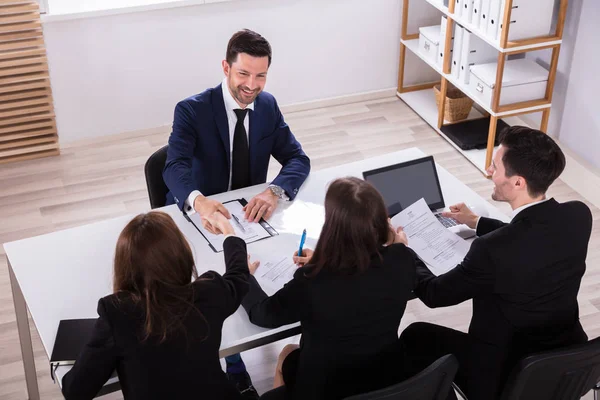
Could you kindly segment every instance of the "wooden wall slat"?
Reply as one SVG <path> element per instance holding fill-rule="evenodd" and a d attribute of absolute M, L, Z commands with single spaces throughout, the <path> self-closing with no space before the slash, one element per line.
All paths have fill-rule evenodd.
<path fill-rule="evenodd" d="M 58 135 L 56 126 L 52 94 L 49 79 L 48 65 L 38 3 L 32 0 L 0 0 L 0 163 L 13 162 L 59 154 Z"/>
<path fill-rule="evenodd" d="M 41 113 L 52 113 L 53 109 L 52 104 L 43 104 L 27 107 L 23 107 L 0 111 L 0 125 L 4 125 L 4 121 L 12 121 L 14 117 L 19 118 L 23 118 L 32 116 L 33 114 L 38 115 Z"/>
<path fill-rule="evenodd" d="M 0 119 L 0 133 L 6 127 L 10 127 L 21 124 L 31 122 L 47 119 L 50 119 L 54 117 L 54 114 L 50 112 L 42 112 L 42 113 L 11 117 Z"/>
<path fill-rule="evenodd" d="M 24 21 L 26 22 L 21 22 L 4 24 L 0 24 L 0 33 L 18 32 L 22 31 L 38 29 L 42 29 L 42 25 L 40 21 Z"/>
<path fill-rule="evenodd" d="M 24 154 L 58 149 L 58 143 L 48 143 L 46 144 L 41 144 L 33 145 L 21 146 L 17 148 L 10 149 L 0 150 L 0 159 L 4 157 L 9 157 Z"/>
<path fill-rule="evenodd" d="M 19 66 L 13 67 L 4 68 L 0 68 L 0 78 L 12 76 L 19 76 L 21 75 L 48 71 L 48 66 L 46 62 L 37 63 Z"/>
<path fill-rule="evenodd" d="M 33 56 L 46 56 L 45 48 L 30 48 L 28 49 L 20 49 L 13 51 L 8 52 L 0 53 L 0 60 L 5 60 L 23 58 Z"/>
<path fill-rule="evenodd" d="M 20 82 L 15 83 L 11 84 L 0 85 L 0 94 L 4 95 L 5 93 L 9 93 L 25 91 L 33 89 L 46 88 L 50 89 L 50 83 L 47 77 L 42 79 Z"/>
<path fill-rule="evenodd" d="M 0 158 L 0 164 L 4 164 L 17 162 L 54 156 L 58 156 L 60 153 L 59 149 L 54 149 L 56 150 L 44 151 L 34 153 L 19 155 L 10 157 Z"/>
<path fill-rule="evenodd" d="M 12 141 L 0 142 L 0 150 L 18 148 L 25 146 L 39 144 L 52 143 L 56 142 L 57 138 L 56 135 L 47 135 L 43 136 L 39 136 L 35 138 L 30 138 L 22 140 L 16 140 Z"/>
<path fill-rule="evenodd" d="M 41 63 L 37 64 L 29 65 L 17 67 L 4 68 L 0 68 L 0 77 L 7 77 L 18 76 L 22 74 L 26 74 L 42 72 L 48 72 L 48 67 L 46 63 Z"/>
<path fill-rule="evenodd" d="M 43 37 L 43 33 L 41 29 L 34 30 L 27 30 L 23 31 L 13 32 L 0 33 L 0 41 L 10 41 L 15 40 L 32 38 Z"/>
<path fill-rule="evenodd" d="M 24 108 L 36 105 L 45 104 L 51 104 L 51 99 L 47 96 L 41 96 L 39 97 L 29 97 L 23 100 L 18 100 L 8 101 L 4 99 L 4 97 L 0 98 L 0 111 L 12 109 L 17 108 Z"/>
<path fill-rule="evenodd" d="M 21 139 L 32 138 L 45 135 L 52 134 L 57 135 L 56 128 L 53 126 L 49 126 L 47 127 L 43 127 L 15 132 L 14 133 L 0 134 L 0 142 L 16 140 Z"/>
<path fill-rule="evenodd" d="M 13 93 L 3 94 L 0 98 L 0 103 L 7 102 L 24 99 L 36 98 L 42 96 L 46 96 L 51 100 L 51 94 L 49 88 L 36 88 L 34 89 L 19 91 L 11 92 Z"/>
<path fill-rule="evenodd" d="M 32 64 L 47 63 L 47 57 L 43 56 L 32 56 L 28 57 L 3 60 L 0 60 L 0 69 L 5 68 L 17 66 L 31 65 Z"/>
<path fill-rule="evenodd" d="M 29 12 L 31 13 L 26 13 L 13 15 L 1 16 L 0 20 L 0 24 L 5 24 L 23 22 L 30 22 L 38 20 L 40 16 L 39 12 Z"/>
<path fill-rule="evenodd" d="M 18 3 L 14 4 L 0 4 L 0 14 L 3 15 L 17 14 L 24 13 L 37 12 L 38 8 L 36 4 L 32 3 L 24 3 L 20 4 Z"/>
<path fill-rule="evenodd" d="M 27 83 L 25 82 L 35 81 L 43 79 L 48 79 L 48 71 L 37 72 L 28 74 L 18 75 L 9 76 L 9 77 L 0 78 L 0 85 L 10 84 Z"/>
<path fill-rule="evenodd" d="M 33 47 L 44 46 L 44 41 L 42 37 L 39 38 L 25 39 L 3 42 L 0 42 L 0 51 L 5 51 L 17 49 L 21 49 Z"/>
<path fill-rule="evenodd" d="M 13 4 L 37 4 L 37 0 L 0 0 L 0 4 L 4 5 Z"/>

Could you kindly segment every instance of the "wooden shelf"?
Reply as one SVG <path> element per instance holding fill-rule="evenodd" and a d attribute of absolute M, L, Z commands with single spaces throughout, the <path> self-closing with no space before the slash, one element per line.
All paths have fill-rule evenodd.
<path fill-rule="evenodd" d="M 435 99 L 435 94 L 432 88 L 424 90 L 402 93 L 397 93 L 397 96 L 407 104 L 412 109 L 439 134 L 453 146 L 458 151 L 483 173 L 486 174 L 485 169 L 486 150 L 463 150 L 447 137 L 444 134 L 437 126 L 438 114 L 438 110 Z M 469 116 L 466 120 L 475 119 L 484 117 L 485 116 L 473 108 Z"/>
<path fill-rule="evenodd" d="M 402 100 L 426 122 L 443 138 L 448 142 L 480 171 L 487 176 L 485 165 L 487 149 L 464 150 L 459 147 L 440 130 L 437 126 L 438 110 L 433 89 L 425 89 L 423 90 L 401 93 L 397 92 L 397 96 Z M 506 117 L 501 119 L 509 125 L 514 125 L 529 126 L 530 124 L 519 117 Z M 473 108 L 467 119 L 461 122 L 484 117 L 480 112 Z M 449 124 L 446 120 L 443 124 Z"/>
<path fill-rule="evenodd" d="M 500 22 L 507 26 L 497 39 L 491 39 L 473 24 L 467 22 L 467 17 L 454 15 L 455 0 L 451 0 L 449 8 L 433 0 L 402 0 L 402 16 L 397 95 L 431 125 L 441 136 L 447 140 L 482 172 L 491 164 L 499 118 L 506 121 L 528 113 L 541 112 L 542 116 L 539 129 L 546 133 L 550 116 L 552 97 L 557 71 L 568 0 L 560 0 L 555 34 L 550 35 L 509 42 L 513 0 L 502 1 L 505 8 L 501 12 L 502 18 Z M 452 84 L 467 96 L 472 99 L 481 112 L 486 112 L 490 117 L 487 146 L 485 150 L 465 152 L 459 148 L 441 132 L 438 128 L 447 124 L 441 116 L 444 112 L 445 102 L 436 107 L 434 100 L 424 101 L 430 97 L 426 90 L 431 90 L 434 84 L 429 83 L 433 78 L 430 71 L 425 71 L 420 65 L 414 64 L 414 57 L 407 58 L 407 52 L 412 52 L 419 64 L 423 62 L 434 70 L 441 78 L 440 90 L 442 97 L 446 98 L 448 87 Z M 482 100 L 461 80 L 451 74 L 452 29 L 455 24 L 459 24 L 498 52 L 495 82 L 493 86 L 491 102 Z M 544 98 L 503 105 L 501 101 L 505 67 L 509 56 L 526 52 L 551 49 L 552 53 Z M 432 6 L 448 18 L 444 39 L 439 44 L 444 50 L 443 66 L 420 53 L 419 33 L 409 33 L 408 25 L 420 27 L 429 26 L 440 16 L 437 12 L 427 12 Z M 417 12 L 409 12 L 409 2 L 418 8 Z M 410 21 L 410 15 L 416 15 L 415 20 Z M 410 63 L 409 68 L 405 67 L 408 59 Z"/>
<path fill-rule="evenodd" d="M 478 97 L 473 94 L 468 86 L 456 79 L 454 75 L 444 73 L 439 65 L 423 56 L 419 51 L 419 39 L 413 39 L 411 40 L 401 40 L 402 44 L 413 53 L 456 87 L 469 97 L 483 109 L 492 116 L 500 117 L 518 113 L 522 113 L 540 111 L 546 109 L 551 108 L 551 104 L 547 104 L 531 107 L 502 112 L 494 112 L 489 105 L 480 101 Z"/>
<path fill-rule="evenodd" d="M 473 24 L 468 22 L 464 17 L 450 13 L 448 7 L 441 5 L 430 0 L 424 0 L 428 3 L 440 11 L 448 17 L 468 30 L 487 43 L 498 51 L 503 53 L 516 52 L 527 50 L 534 50 L 552 45 L 561 44 L 563 40 L 552 40 L 535 43 L 507 48 L 502 47 L 500 44 L 500 40 L 493 40 Z"/>

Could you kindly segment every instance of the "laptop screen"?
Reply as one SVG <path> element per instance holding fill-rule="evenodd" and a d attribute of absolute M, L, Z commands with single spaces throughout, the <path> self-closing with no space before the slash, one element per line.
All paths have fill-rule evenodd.
<path fill-rule="evenodd" d="M 382 195 L 390 216 L 395 215 L 420 199 L 424 198 L 429 207 L 433 210 L 446 207 L 445 206 L 434 161 L 432 155 L 424 158 L 364 172 L 363 175 L 364 179 L 372 184 Z"/>

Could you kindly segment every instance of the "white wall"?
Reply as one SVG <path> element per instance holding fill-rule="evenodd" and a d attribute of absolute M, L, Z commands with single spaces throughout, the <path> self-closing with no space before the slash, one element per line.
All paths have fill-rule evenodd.
<path fill-rule="evenodd" d="M 598 41 L 600 37 L 600 3 L 596 0 L 585 0 L 582 5 L 568 81 L 568 87 L 565 98 L 561 124 L 559 134 L 559 140 L 595 166 L 600 168 L 600 80 L 598 76 L 598 71 L 600 64 L 600 54 L 598 50 Z M 581 2 L 583 0 L 575 1 L 573 3 Z"/>
<path fill-rule="evenodd" d="M 567 146 L 581 157 L 600 168 L 600 115 L 598 111 L 600 104 L 596 93 L 600 93 L 600 82 L 595 73 L 600 62 L 600 56 L 596 50 L 600 31 L 597 24 L 600 17 L 600 3 L 596 0 L 569 0 L 568 9 L 553 95 L 552 108 L 548 129 L 549 134 L 559 139 L 562 144 Z M 527 53 L 527 58 L 533 59 L 548 68 L 552 53 L 549 50 Z M 527 119 L 536 127 L 541 119 L 540 113 L 528 115 Z"/>
<path fill-rule="evenodd" d="M 274 56 L 266 89 L 276 96 L 280 105 L 396 87 L 401 8 L 399 0 L 254 0 L 246 2 L 230 2 L 67 21 L 46 22 L 44 27 L 59 134 L 61 142 L 171 124 L 176 101 L 218 84 L 222 78 L 221 64 L 228 40 L 234 31 L 244 28 L 253 29 L 265 36 L 272 45 Z"/>

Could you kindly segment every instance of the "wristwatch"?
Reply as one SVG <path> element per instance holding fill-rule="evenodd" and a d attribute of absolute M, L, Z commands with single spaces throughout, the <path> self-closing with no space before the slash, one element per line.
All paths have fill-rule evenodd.
<path fill-rule="evenodd" d="M 290 199 L 289 198 L 286 194 L 284 189 L 279 186 L 271 184 L 268 187 L 274 195 L 283 200 L 287 201 Z"/>

